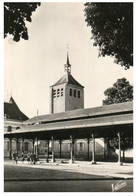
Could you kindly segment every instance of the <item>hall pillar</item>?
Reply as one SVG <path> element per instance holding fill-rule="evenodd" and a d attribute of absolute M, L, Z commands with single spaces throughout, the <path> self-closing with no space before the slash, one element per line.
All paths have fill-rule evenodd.
<path fill-rule="evenodd" d="M 96 164 L 95 157 L 95 137 L 93 132 L 92 135 L 92 143 L 93 141 L 92 146 L 92 164 Z"/>
<path fill-rule="evenodd" d="M 123 164 L 121 160 L 121 136 L 120 132 L 117 133 L 118 137 L 118 141 L 119 151 L 118 158 L 118 162 L 120 165 L 124 165 Z"/>
<path fill-rule="evenodd" d="M 46 147 L 47 145 L 46 150 L 47 148 L 46 155 L 46 162 L 49 162 L 48 157 L 49 159 L 49 140 L 46 140 Z"/>
<path fill-rule="evenodd" d="M 24 153 L 24 138 L 22 138 L 22 153 Z"/>
<path fill-rule="evenodd" d="M 108 139 L 106 138 L 104 138 L 104 161 L 107 161 L 109 157 L 108 146 Z"/>
<path fill-rule="evenodd" d="M 74 163 L 74 139 L 72 135 L 70 135 L 70 142 L 71 140 L 70 147 L 70 161 L 68 162 L 73 163 Z"/>
<path fill-rule="evenodd" d="M 52 147 L 52 157 L 51 162 L 55 162 L 55 157 L 54 144 L 54 137 L 52 135 L 51 139 Z"/>
<path fill-rule="evenodd" d="M 87 158 L 89 161 L 89 150 L 90 138 L 87 138 Z"/>
<path fill-rule="evenodd" d="M 35 138 L 33 138 L 32 143 L 32 151 L 34 155 L 35 152 Z"/>
<path fill-rule="evenodd" d="M 59 154 L 59 158 L 61 158 L 62 145 L 62 140 L 60 138 L 59 143 L 60 150 Z"/>
<path fill-rule="evenodd" d="M 10 138 L 9 141 L 9 158 L 12 159 L 12 138 Z"/>
<path fill-rule="evenodd" d="M 35 153 L 37 158 L 38 158 L 38 137 L 36 137 L 36 149 Z"/>
<path fill-rule="evenodd" d="M 16 142 L 16 152 L 18 157 L 18 152 L 19 148 L 18 150 L 19 145 L 19 141 L 17 137 Z"/>

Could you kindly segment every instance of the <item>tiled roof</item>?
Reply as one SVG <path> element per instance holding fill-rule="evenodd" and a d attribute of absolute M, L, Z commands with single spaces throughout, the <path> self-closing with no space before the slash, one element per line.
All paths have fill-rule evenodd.
<path fill-rule="evenodd" d="M 69 72 L 67 72 L 62 76 L 64 77 L 62 77 L 53 85 L 51 86 L 54 86 L 66 83 L 69 84 L 70 84 L 84 88 L 81 84 L 77 82 Z"/>
<path fill-rule="evenodd" d="M 28 132 L 26 133 L 37 132 L 45 131 L 43 132 L 50 131 L 60 131 L 64 130 L 75 129 L 77 132 L 77 129 L 87 128 L 91 127 L 89 128 L 99 127 L 121 125 L 133 124 L 133 114 L 125 114 L 123 115 L 117 115 L 113 116 L 113 115 L 108 117 L 104 117 L 100 118 L 101 117 L 96 118 L 84 119 L 78 120 L 74 120 L 59 122 L 53 122 L 45 124 L 38 124 L 30 126 L 24 127 L 22 127 L 19 131 L 15 131 L 9 134 L 19 133 L 23 133 Z"/>
<path fill-rule="evenodd" d="M 37 122 L 32 125 L 27 125 L 22 127 L 21 129 L 10 132 L 3 133 L 6 135 L 19 134 L 25 133 L 27 138 L 33 137 L 33 134 L 37 133 L 38 134 L 40 139 L 43 139 L 43 132 L 44 134 L 44 138 L 45 136 L 49 137 L 49 132 L 54 133 L 57 131 L 56 137 L 60 137 L 60 133 L 62 137 L 67 138 L 69 135 L 69 131 L 73 130 L 78 137 L 82 137 L 79 134 L 80 129 L 84 134 L 85 130 L 88 130 L 94 129 L 95 130 L 98 126 L 98 130 L 102 132 L 98 132 L 99 135 L 95 136 L 100 138 L 100 134 L 105 134 L 102 130 L 104 130 L 105 127 L 110 130 L 110 131 L 106 132 L 106 134 L 111 134 L 111 129 L 112 131 L 116 125 L 117 129 L 118 127 L 122 127 L 124 130 L 124 127 L 128 128 L 128 134 L 132 136 L 133 120 L 133 102 L 127 103 L 116 104 L 99 107 L 72 111 L 55 114 L 53 114 L 42 116 L 35 117 L 25 122 Z M 37 123 L 38 121 L 41 122 L 43 121 L 45 123 Z M 46 133 L 47 131 L 47 135 L 45 135 Z M 63 135 L 61 134 L 66 133 Z"/>
<path fill-rule="evenodd" d="M 9 102 L 4 102 L 4 116 L 5 114 L 6 118 L 10 119 L 19 120 L 25 121 L 28 120 L 28 117 L 20 111 L 20 110 L 12 97 L 11 97 Z"/>
<path fill-rule="evenodd" d="M 81 109 L 64 112 L 60 113 L 50 114 L 38 116 L 36 116 L 26 121 L 25 120 L 25 124 L 32 124 L 40 122 L 48 122 L 57 121 L 55 122 L 62 120 L 60 121 L 71 119 L 85 118 L 97 116 L 102 116 L 100 115 L 106 116 L 118 113 L 132 113 L 133 111 L 133 102 L 124 102 L 126 103 L 121 103 L 109 105 L 106 105 L 98 107 L 91 108 L 85 109 Z"/>

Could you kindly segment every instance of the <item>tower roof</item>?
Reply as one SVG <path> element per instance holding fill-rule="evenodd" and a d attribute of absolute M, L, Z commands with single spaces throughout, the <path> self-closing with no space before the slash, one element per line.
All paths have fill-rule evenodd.
<path fill-rule="evenodd" d="M 83 86 L 78 82 L 75 80 L 71 74 L 71 66 L 69 60 L 69 55 L 67 51 L 67 60 L 65 65 L 64 66 L 64 70 L 65 74 L 53 85 L 51 87 L 66 83 L 66 84 L 70 84 L 84 88 L 84 86 Z"/>
<path fill-rule="evenodd" d="M 55 86 L 66 83 L 66 84 L 70 84 L 84 88 L 84 86 L 83 86 L 73 78 L 73 76 L 68 72 L 67 72 L 53 85 L 52 86 L 52 87 Z"/>

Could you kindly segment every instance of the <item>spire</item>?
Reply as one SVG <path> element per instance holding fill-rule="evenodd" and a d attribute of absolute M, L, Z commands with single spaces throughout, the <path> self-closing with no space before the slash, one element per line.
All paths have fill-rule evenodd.
<path fill-rule="evenodd" d="M 69 60 L 68 50 L 67 52 L 67 65 L 70 65 Z"/>
<path fill-rule="evenodd" d="M 71 73 L 71 66 L 69 62 L 69 55 L 67 50 L 67 61 L 65 65 L 64 66 L 64 72 L 66 72 L 69 73 L 67 72 Z"/>

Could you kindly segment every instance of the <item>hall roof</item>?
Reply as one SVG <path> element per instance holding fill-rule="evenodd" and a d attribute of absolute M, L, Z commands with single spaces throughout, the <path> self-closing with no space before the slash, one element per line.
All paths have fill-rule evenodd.
<path fill-rule="evenodd" d="M 28 125 L 32 125 L 38 123 L 43 123 L 63 121 L 68 120 L 85 119 L 91 117 L 89 118 L 94 118 L 106 116 L 122 114 L 129 113 L 133 113 L 133 102 L 126 102 L 124 103 L 115 104 L 109 105 L 105 105 L 98 107 L 91 108 L 85 109 L 81 109 L 73 110 L 65 112 L 60 113 L 50 114 L 38 116 L 36 116 L 24 122 L 24 124 Z"/>
<path fill-rule="evenodd" d="M 18 130 L 13 131 L 4 133 L 4 137 L 18 137 L 24 137 L 29 139 L 32 138 L 37 137 L 40 139 L 51 139 L 51 136 L 53 136 L 57 139 L 66 139 L 70 138 L 70 134 L 74 134 L 77 139 L 83 138 L 90 137 L 92 132 L 95 132 L 96 137 L 110 137 L 117 136 L 117 131 L 124 131 L 125 137 L 133 137 L 133 102 L 126 102 L 128 103 L 123 103 L 103 106 L 94 108 L 76 110 L 60 113 L 38 116 L 23 122 L 23 126 Z"/>
<path fill-rule="evenodd" d="M 4 102 L 4 115 L 5 115 L 7 119 L 11 119 L 18 120 L 26 121 L 28 118 L 25 114 L 21 112 L 13 98 L 12 96 L 9 101 L 10 102 Z"/>
<path fill-rule="evenodd" d="M 66 83 L 66 84 L 70 84 L 84 88 L 84 86 L 83 86 L 78 82 L 75 80 L 71 74 L 72 73 L 66 72 L 55 84 L 51 86 L 51 87 Z"/>

